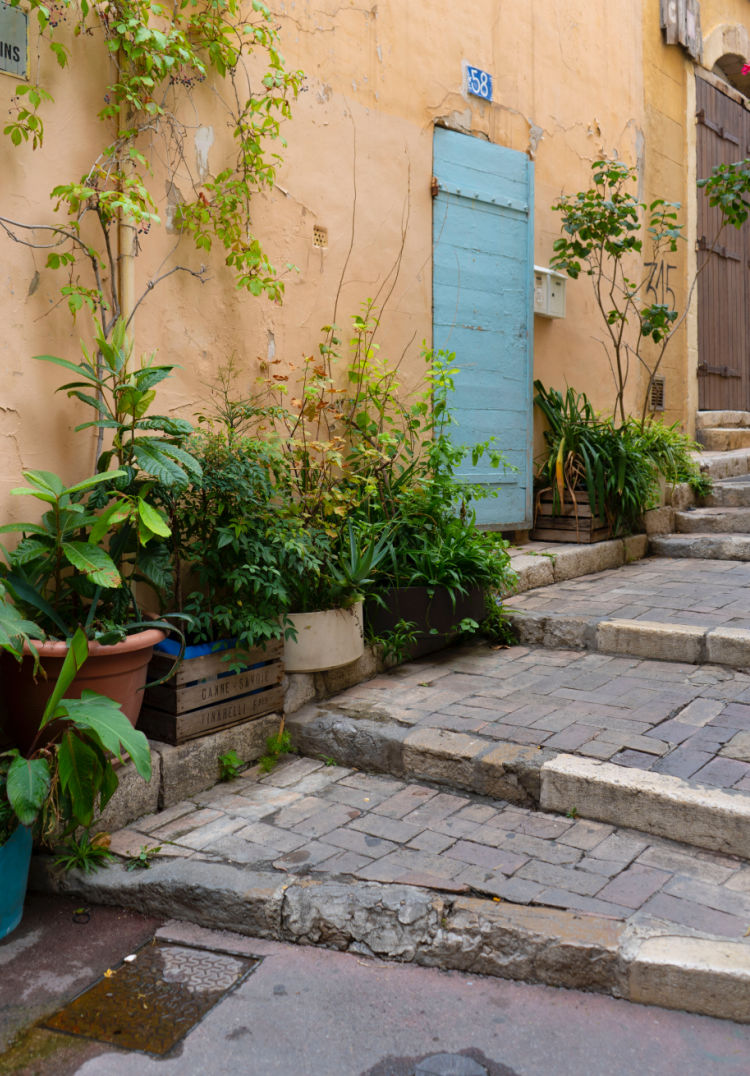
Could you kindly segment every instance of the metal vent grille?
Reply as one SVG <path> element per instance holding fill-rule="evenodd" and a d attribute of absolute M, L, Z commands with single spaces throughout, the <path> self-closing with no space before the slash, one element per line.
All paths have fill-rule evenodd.
<path fill-rule="evenodd" d="M 313 247 L 326 248 L 328 245 L 328 236 L 327 229 L 316 224 L 313 228 Z"/>
<path fill-rule="evenodd" d="M 650 395 L 650 407 L 652 411 L 663 411 L 665 407 L 665 379 L 662 377 L 657 377 L 652 380 Z"/>

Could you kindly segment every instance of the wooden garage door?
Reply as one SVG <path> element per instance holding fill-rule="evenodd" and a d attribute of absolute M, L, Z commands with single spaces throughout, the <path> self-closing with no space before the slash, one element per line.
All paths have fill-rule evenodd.
<path fill-rule="evenodd" d="M 750 223 L 738 231 L 732 227 L 725 228 L 716 240 L 720 220 L 718 210 L 710 207 L 703 190 L 698 190 L 698 266 L 705 264 L 698 277 L 699 405 L 700 410 L 750 410 L 750 292 L 748 267 L 750 263 Z M 716 164 L 734 162 L 750 155 L 750 115 L 743 106 L 703 79 L 696 77 L 697 121 L 697 174 L 699 179 L 708 176 Z"/>

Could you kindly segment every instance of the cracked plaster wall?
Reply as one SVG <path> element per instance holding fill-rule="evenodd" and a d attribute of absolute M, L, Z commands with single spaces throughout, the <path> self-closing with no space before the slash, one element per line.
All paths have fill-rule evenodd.
<path fill-rule="evenodd" d="M 402 362 L 403 380 L 414 385 L 421 371 L 420 345 L 431 336 L 431 218 L 432 130 L 437 121 L 532 155 L 535 162 L 535 261 L 547 265 L 560 225 L 548 206 L 564 191 L 578 190 L 587 182 L 592 161 L 605 151 L 638 166 L 644 197 L 685 198 L 686 84 L 689 66 L 680 49 L 663 47 L 658 26 L 658 0 L 593 6 L 585 0 L 474 0 L 465 6 L 442 0 L 387 0 L 273 0 L 287 66 L 303 68 L 308 79 L 283 134 L 288 143 L 274 188 L 255 199 L 252 219 L 274 263 L 285 273 L 287 292 L 283 307 L 237 293 L 219 258 L 210 261 L 211 279 L 205 286 L 187 277 L 173 277 L 151 295 L 137 317 L 137 346 L 183 365 L 162 396 L 162 407 L 190 415 L 206 398 L 206 386 L 217 366 L 234 353 L 249 387 L 262 359 L 293 363 L 316 348 L 320 326 L 330 322 L 341 280 L 336 316 L 342 326 L 366 297 L 390 294 L 380 333 L 381 353 Z M 71 478 L 92 467 L 92 440 L 70 432 L 82 414 L 50 390 L 63 379 L 28 356 L 50 350 L 75 359 L 86 324 L 74 326 L 58 302 L 59 275 L 44 268 L 44 255 L 18 247 L 1 236 L 5 290 L 0 427 L 0 516 L 17 518 L 24 507 L 7 493 L 19 481 L 19 467 L 55 467 Z M 47 194 L 53 183 L 80 173 L 93 156 L 98 132 L 87 126 L 80 101 L 102 94 L 106 70 L 92 65 L 93 42 L 86 41 L 87 69 L 75 68 L 75 82 L 49 64 L 45 72 L 57 100 L 48 118 L 49 145 L 43 155 L 6 150 L 0 184 L 0 203 L 17 219 L 51 219 Z M 600 325 L 586 279 L 568 283 L 568 315 L 564 321 L 535 320 L 535 374 L 548 382 L 587 390 L 598 408 L 608 408 L 613 396 L 599 343 Z M 227 136 L 213 96 L 201 86 L 191 114 L 186 156 L 198 180 L 217 168 Z M 140 286 L 170 252 L 174 236 L 167 232 L 169 185 L 156 173 L 165 224 L 147 239 L 137 268 Z M 494 104 L 467 97 L 461 88 L 463 60 L 493 73 Z M 0 108 L 7 108 L 14 81 L 0 77 Z M 312 246 L 314 225 L 328 229 L 327 248 Z M 191 178 L 180 173 L 174 183 L 180 190 Z M 674 374 L 685 369 L 684 344 Z"/>

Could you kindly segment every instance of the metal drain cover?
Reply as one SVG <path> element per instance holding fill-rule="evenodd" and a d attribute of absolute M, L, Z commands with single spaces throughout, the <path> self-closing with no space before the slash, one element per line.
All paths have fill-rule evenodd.
<path fill-rule="evenodd" d="M 64 1008 L 42 1023 L 44 1027 L 106 1042 L 125 1049 L 164 1055 L 213 1007 L 222 996 L 238 984 L 258 965 L 259 961 L 184 946 L 152 943 L 104 977 Z"/>

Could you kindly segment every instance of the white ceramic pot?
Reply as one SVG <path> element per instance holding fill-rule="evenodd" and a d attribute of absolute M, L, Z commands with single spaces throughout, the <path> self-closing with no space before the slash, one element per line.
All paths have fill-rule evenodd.
<path fill-rule="evenodd" d="M 297 640 L 286 639 L 284 662 L 286 672 L 312 672 L 329 670 L 349 664 L 359 658 L 364 651 L 363 609 L 362 601 L 348 608 L 319 611 L 309 613 L 289 614 L 289 619 L 297 630 Z"/>

